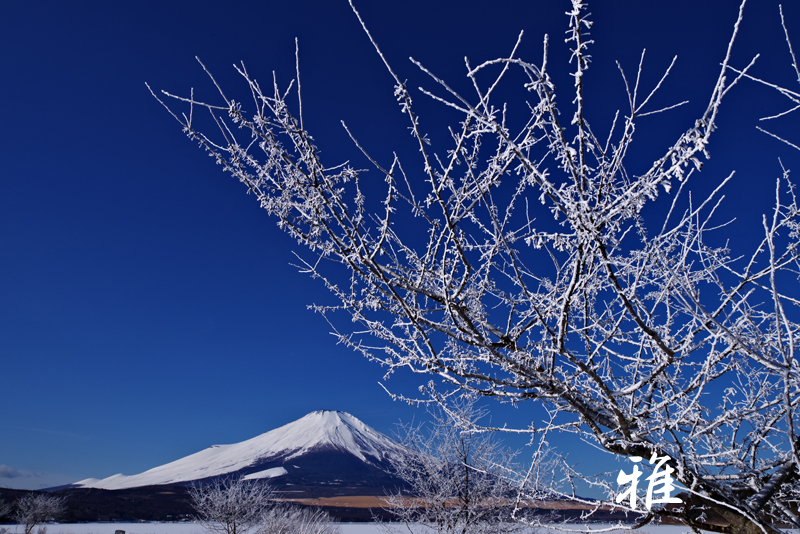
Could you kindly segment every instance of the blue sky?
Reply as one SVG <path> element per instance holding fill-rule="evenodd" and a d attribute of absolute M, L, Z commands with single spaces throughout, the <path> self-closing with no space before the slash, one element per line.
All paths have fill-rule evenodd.
<path fill-rule="evenodd" d="M 258 79 L 268 80 L 273 69 L 285 84 L 294 74 L 294 37 L 299 38 L 306 124 L 331 165 L 357 156 L 338 122 L 343 118 L 359 137 L 369 138 L 381 158 L 408 137 L 392 93 L 392 84 L 345 0 L 70 2 L 4 2 L 0 16 L 0 155 L 0 393 L 4 402 L 0 428 L 0 487 L 37 488 L 119 473 L 134 474 L 216 444 L 241 441 L 320 409 L 344 410 L 389 434 L 397 421 L 423 417 L 419 410 L 391 400 L 380 386 L 383 370 L 335 343 L 324 320 L 306 310 L 306 305 L 326 299 L 323 288 L 290 265 L 297 247 L 243 190 L 193 144 L 149 94 L 144 84 L 186 95 L 192 86 L 211 94 L 194 56 L 198 56 L 227 87 L 238 83 L 231 65 L 241 59 Z M 593 3 L 593 61 L 588 77 L 590 120 L 604 131 L 625 98 L 615 59 L 633 76 L 642 48 L 647 48 L 645 80 L 654 83 L 676 53 L 679 60 L 659 99 L 665 105 L 688 99 L 690 104 L 643 127 L 637 147 L 641 164 L 646 165 L 705 108 L 736 16 L 738 3 L 727 0 L 618 0 Z M 477 62 L 509 53 L 520 30 L 526 31 L 521 56 L 539 62 L 543 33 L 551 34 L 550 66 L 564 106 L 570 101 L 565 35 L 568 1 L 374 0 L 355 3 L 396 71 L 414 87 L 427 82 L 406 59 L 411 55 L 460 88 L 465 84 L 463 56 Z M 788 107 L 767 89 L 747 83 L 729 95 L 699 188 L 710 187 L 736 169 L 725 208 L 738 217 L 735 237 L 747 245 L 749 231 L 769 206 L 780 155 L 787 167 L 800 170 L 799 153 L 755 131 L 756 120 Z M 775 0 L 750 0 L 732 64 L 743 66 L 756 51 L 763 54 L 755 73 L 788 85 L 794 83 Z M 528 408 L 490 408 L 497 422 L 526 424 L 534 413 Z M 412 392 L 420 378 L 399 374 L 385 384 L 394 391 Z M 800 48 L 800 6 L 789 3 L 784 10 Z M 446 119 L 448 113 L 416 93 L 423 114 Z M 790 135 L 796 130 L 797 114 L 774 126 Z"/>

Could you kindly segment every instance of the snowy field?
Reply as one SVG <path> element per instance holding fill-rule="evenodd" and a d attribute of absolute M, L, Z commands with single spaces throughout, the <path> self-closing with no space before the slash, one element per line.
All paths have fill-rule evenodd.
<path fill-rule="evenodd" d="M 66 524 L 47 524 L 47 534 L 114 534 L 118 530 L 123 530 L 127 534 L 204 534 L 202 527 L 196 523 L 184 522 L 186 523 L 88 523 Z M 339 523 L 340 534 L 370 534 L 409 533 L 399 523 L 390 530 L 375 523 Z M 615 534 L 675 534 L 692 533 L 689 528 L 678 526 L 649 526 L 637 531 L 633 531 L 625 529 L 606 531 Z M 22 534 L 23 529 L 15 525 L 2 525 L 8 529 L 9 534 Z M 603 529 L 604 525 L 592 523 L 591 528 L 595 530 Z M 799 530 L 785 530 L 784 532 L 792 534 L 800 534 Z M 548 534 L 540 529 L 538 534 Z"/>

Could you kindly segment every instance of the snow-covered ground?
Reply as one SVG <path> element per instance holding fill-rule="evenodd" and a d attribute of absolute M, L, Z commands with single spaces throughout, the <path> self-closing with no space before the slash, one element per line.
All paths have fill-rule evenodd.
<path fill-rule="evenodd" d="M 119 529 L 128 534 L 206 534 L 200 524 L 187 522 L 179 523 L 87 523 L 65 524 L 47 524 L 47 534 L 115 534 Z M 341 534 L 386 534 L 388 530 L 375 523 L 339 523 L 339 530 Z M 649 526 L 637 531 L 623 530 L 608 531 L 614 534 L 675 534 L 692 533 L 689 528 L 677 526 Z M 0 529 L 7 528 L 10 534 L 20 534 L 24 531 L 18 525 L 3 525 Z M 405 528 L 398 524 L 392 532 L 397 533 L 409 533 Z M 596 524 L 592 524 L 590 529 L 597 530 L 602 529 L 607 526 Z M 783 531 L 790 534 L 800 534 L 799 530 Z M 540 530 L 538 534 L 549 534 Z M 554 533 L 557 531 L 548 531 Z"/>

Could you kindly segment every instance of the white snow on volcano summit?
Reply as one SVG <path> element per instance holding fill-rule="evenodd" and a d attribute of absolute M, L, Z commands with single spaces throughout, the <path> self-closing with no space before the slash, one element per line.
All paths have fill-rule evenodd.
<path fill-rule="evenodd" d="M 186 457 L 132 476 L 117 474 L 102 480 L 88 479 L 75 483 L 75 486 L 105 489 L 119 489 L 153 485 L 180 483 L 233 473 L 266 460 L 282 458 L 287 461 L 315 449 L 330 447 L 349 453 L 368 463 L 385 459 L 387 455 L 402 454 L 404 448 L 393 440 L 368 426 L 353 416 L 345 412 L 320 410 L 313 412 L 298 420 L 240 443 L 228 445 L 216 445 Z M 280 476 L 286 473 L 285 469 L 271 468 L 246 478 L 268 478 Z"/>

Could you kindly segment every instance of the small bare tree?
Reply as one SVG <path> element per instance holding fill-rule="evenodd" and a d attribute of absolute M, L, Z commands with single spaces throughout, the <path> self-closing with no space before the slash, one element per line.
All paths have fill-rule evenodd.
<path fill-rule="evenodd" d="M 338 528 L 327 513 L 318 508 L 303 507 L 281 504 L 272 508 L 263 516 L 258 528 L 258 534 L 338 534 Z"/>
<path fill-rule="evenodd" d="M 227 477 L 192 486 L 189 490 L 191 502 L 198 514 L 197 518 L 210 534 L 246 534 L 258 527 L 266 513 L 274 506 L 275 490 L 263 481 L 250 481 L 231 477 Z"/>
<path fill-rule="evenodd" d="M 16 500 L 15 505 L 14 521 L 24 527 L 24 534 L 32 534 L 36 526 L 44 522 L 52 521 L 58 518 L 65 510 L 65 498 L 47 494 L 39 493 L 30 493 Z M 44 534 L 46 527 L 39 527 L 38 534 Z"/>
<path fill-rule="evenodd" d="M 6 503 L 4 500 L 0 499 L 0 519 L 1 519 L 10 513 L 13 507 L 10 503 Z M 4 527 L 0 527 L 0 534 L 4 534 L 9 530 Z"/>
<path fill-rule="evenodd" d="M 328 514 L 320 510 L 281 503 L 276 500 L 276 491 L 265 482 L 228 477 L 204 484 L 192 486 L 189 491 L 191 501 L 198 513 L 198 520 L 202 522 L 206 530 L 211 534 L 338 534 Z"/>
<path fill-rule="evenodd" d="M 187 133 L 249 190 L 285 231 L 311 251 L 303 267 L 338 299 L 336 306 L 313 306 L 328 319 L 340 341 L 393 371 L 400 369 L 436 376 L 445 387 L 534 407 L 529 425 L 513 430 L 532 434 L 538 446 L 529 481 L 549 494 L 589 504 L 576 493 L 575 479 L 590 482 L 607 496 L 602 505 L 617 506 L 618 484 L 570 467 L 562 451 L 546 448 L 550 435 L 565 433 L 618 457 L 663 458 L 690 496 L 682 506 L 649 508 L 647 518 L 674 517 L 692 527 L 730 534 L 774 533 L 776 522 L 800 527 L 796 504 L 800 498 L 800 363 L 800 311 L 800 208 L 787 171 L 775 182 L 773 211 L 759 220 L 763 238 L 748 253 L 732 252 L 740 243 L 717 220 L 725 178 L 699 199 L 688 192 L 707 155 L 724 97 L 749 71 L 752 62 L 732 72 L 732 50 L 743 19 L 744 1 L 706 107 L 651 165 L 631 163 L 638 124 L 674 107 L 654 108 L 654 98 L 672 68 L 649 90 L 643 86 L 643 55 L 634 80 L 620 68 L 628 102 L 604 134 L 589 126 L 587 105 L 603 101 L 583 98 L 590 64 L 588 30 L 592 25 L 584 1 L 572 0 L 567 35 L 572 51 L 570 97 L 557 99 L 544 38 L 544 56 L 538 64 L 517 57 L 519 40 L 509 55 L 466 67 L 467 83 L 475 92 L 464 96 L 416 61 L 437 89 L 421 92 L 462 115 L 443 144 L 427 134 L 405 82 L 390 65 L 362 21 L 366 33 L 394 81 L 394 96 L 408 120 L 420 160 L 411 166 L 397 155 L 381 163 L 347 130 L 386 183 L 379 202 L 367 197 L 362 173 L 347 165 L 326 165 L 304 124 L 298 71 L 296 105 L 276 82 L 264 87 L 240 66 L 253 110 L 249 111 L 219 88 L 219 102 L 211 103 L 188 97 L 173 97 L 186 111 L 170 111 Z M 499 101 L 499 87 L 513 68 L 524 78 L 517 102 Z M 212 133 L 204 134 L 200 110 L 210 114 Z M 547 457 L 561 470 L 539 468 Z"/>
<path fill-rule="evenodd" d="M 514 504 L 515 488 L 510 479 L 518 473 L 512 462 L 514 454 L 503 448 L 490 433 L 475 433 L 475 429 L 463 424 L 475 424 L 486 413 L 476 409 L 473 400 L 459 400 L 450 407 L 458 416 L 452 418 L 440 405 L 432 410 L 432 423 L 402 427 L 402 442 L 409 451 L 407 455 L 391 457 L 391 462 L 397 475 L 410 486 L 410 492 L 399 491 L 388 496 L 386 509 L 392 513 L 413 532 L 420 527 L 425 531 L 432 529 L 442 534 L 497 533 L 521 529 L 511 517 Z"/>

